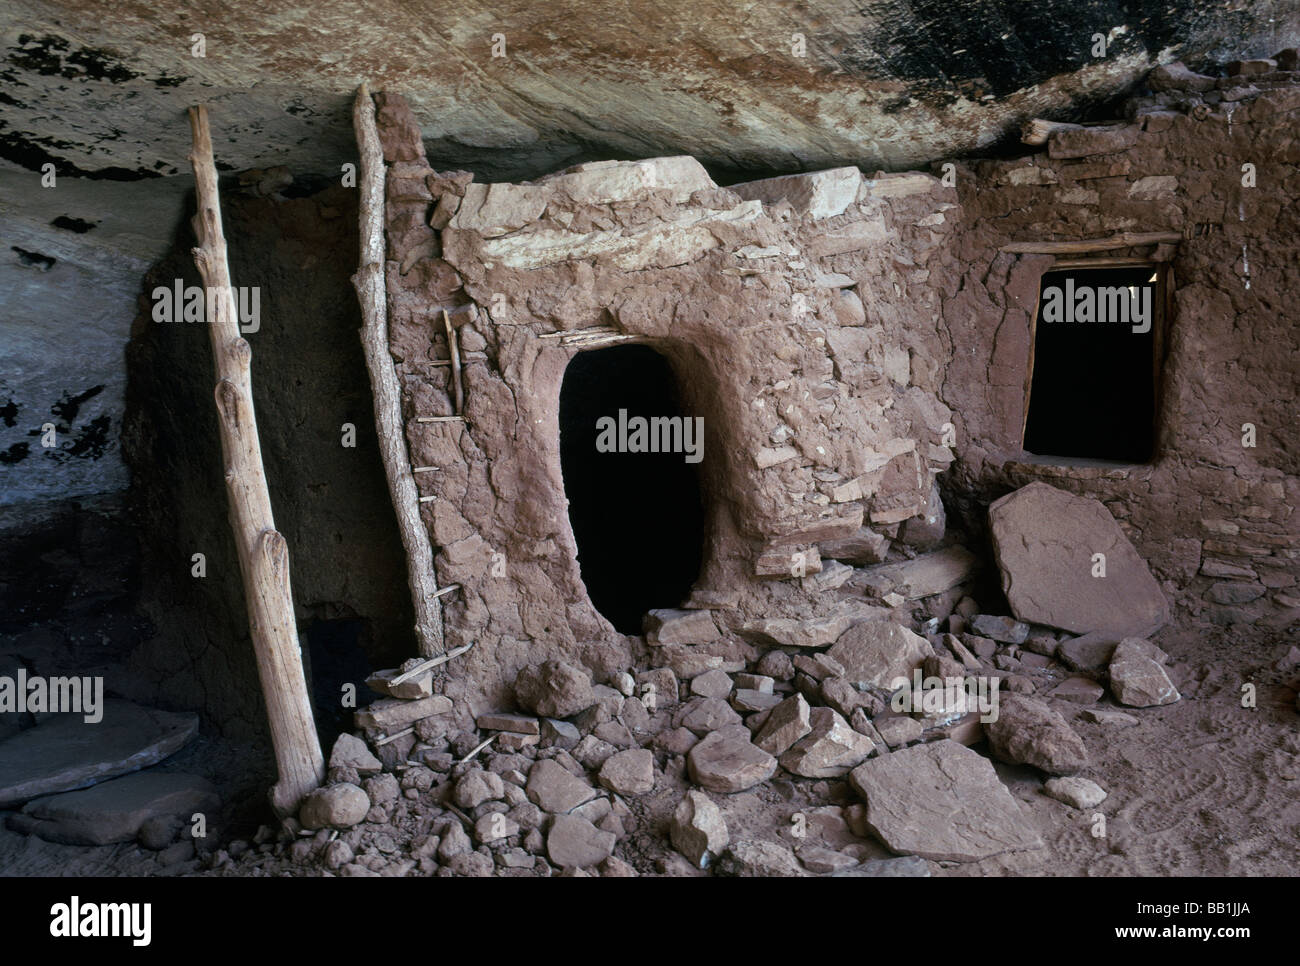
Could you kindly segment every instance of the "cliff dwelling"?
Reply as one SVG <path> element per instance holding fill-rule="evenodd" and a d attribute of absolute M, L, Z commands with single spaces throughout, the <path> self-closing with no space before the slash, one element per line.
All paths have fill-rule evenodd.
<path fill-rule="evenodd" d="M 1291 9 L 1118 13 L 1108 5 L 957 4 L 947 20 L 884 3 L 774 3 L 747 16 L 669 3 L 632 43 L 612 6 L 599 1 L 501 12 L 470 4 L 433 31 L 425 4 L 345 4 L 301 37 L 288 7 L 236 3 L 222 22 L 132 5 L 112 17 L 92 3 L 15 4 L 5 11 L 0 191 L 6 213 L 0 410 L 0 871 L 13 876 L 643 877 L 1290 876 L 1300 871 L 1300 436 L 1299 215 L 1300 17 Z"/>

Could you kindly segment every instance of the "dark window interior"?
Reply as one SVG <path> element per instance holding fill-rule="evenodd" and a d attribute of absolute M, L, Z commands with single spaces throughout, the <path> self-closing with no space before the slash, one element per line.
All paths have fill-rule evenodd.
<path fill-rule="evenodd" d="M 1149 462 L 1153 454 L 1158 336 L 1163 318 L 1163 288 L 1157 266 L 1054 270 L 1043 275 L 1036 321 L 1024 449 L 1035 455 L 1141 463 Z M 1134 325 L 1109 320 L 1077 321 L 1046 318 L 1053 304 L 1063 307 L 1072 282 L 1075 293 L 1087 286 L 1094 290 L 1124 288 L 1140 298 L 1149 298 L 1151 326 L 1145 333 L 1134 332 Z M 1048 298 L 1048 292 L 1055 287 L 1062 297 Z"/>
<path fill-rule="evenodd" d="M 597 452 L 597 421 L 606 415 L 617 420 L 620 409 L 627 410 L 628 418 L 683 415 L 673 373 L 666 359 L 646 345 L 623 345 L 580 352 L 568 363 L 560 394 L 560 446 L 563 477 L 582 577 L 593 605 L 623 634 L 640 634 L 644 613 L 653 608 L 679 606 L 688 595 L 700 572 L 704 523 L 698 465 L 687 463 L 682 453 Z"/>

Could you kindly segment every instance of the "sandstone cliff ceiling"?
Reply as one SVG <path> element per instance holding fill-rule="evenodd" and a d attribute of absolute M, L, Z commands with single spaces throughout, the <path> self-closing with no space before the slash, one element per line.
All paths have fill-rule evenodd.
<path fill-rule="evenodd" d="M 65 173 L 124 179 L 188 173 L 189 132 L 183 108 L 200 100 L 212 104 L 221 161 L 231 170 L 283 164 L 296 173 L 330 174 L 353 155 L 347 103 L 361 78 L 412 100 L 434 163 L 467 166 L 490 178 L 532 177 L 576 160 L 688 153 L 721 170 L 786 171 L 848 163 L 896 169 L 991 146 L 1029 115 L 1081 113 L 1127 90 L 1155 63 L 1181 58 L 1190 64 L 1270 53 L 1300 40 L 1300 7 L 1286 0 L 1073 0 L 772 0 L 768 2 L 576 0 L 437 3 L 426 0 L 340 0 L 324 4 L 238 1 L 160 5 L 140 0 L 9 0 L 1 17 L 0 156 L 30 170 L 51 160 Z M 1108 37 L 1106 57 L 1093 57 L 1094 35 Z M 204 36 L 206 57 L 192 56 L 192 36 Z M 493 35 L 504 35 L 505 57 L 492 57 Z"/>

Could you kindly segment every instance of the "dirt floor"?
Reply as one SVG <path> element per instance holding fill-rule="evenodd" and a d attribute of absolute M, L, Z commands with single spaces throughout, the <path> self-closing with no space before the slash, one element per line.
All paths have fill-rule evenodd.
<path fill-rule="evenodd" d="M 1123 710 L 1140 719 L 1136 726 L 1105 726 L 1085 721 L 1082 707 L 1055 703 L 1086 742 L 1093 762 L 1085 773 L 1110 793 L 1097 810 L 1079 811 L 1042 794 L 1043 777 L 1032 768 L 995 764 L 999 775 L 1022 804 L 1046 843 L 1043 849 L 1007 854 L 975 863 L 929 863 L 931 875 L 1162 876 L 1168 875 L 1265 876 L 1295 875 L 1300 869 L 1300 716 L 1295 707 L 1298 668 L 1274 666 L 1296 640 L 1292 634 L 1206 626 L 1166 630 L 1154 639 L 1171 655 L 1171 673 L 1184 698 L 1171 706 Z M 132 844 L 95 848 L 60 846 L 0 828 L 0 874 L 84 876 L 145 875 L 329 875 L 319 856 L 326 832 L 291 849 L 286 843 L 252 841 L 260 810 L 258 776 L 241 765 L 238 751 L 200 740 L 167 764 L 180 770 L 215 770 L 228 787 L 245 790 L 227 800 L 226 827 L 247 838 L 220 836 L 198 856 L 185 857 L 186 847 L 158 854 Z M 838 808 L 857 801 L 846 782 L 777 778 L 743 794 L 711 796 L 723 809 L 732 839 L 780 841 L 796 851 L 819 843 L 875 859 L 889 856 L 877 842 L 852 835 Z M 667 823 L 688 782 L 673 757 L 651 793 L 629 801 L 628 833 L 614 853 L 642 875 L 702 875 L 667 846 Z M 423 875 L 411 854 L 436 813 L 417 798 L 391 824 L 365 823 L 353 830 L 359 859 L 369 856 L 382 874 Z M 551 870 L 497 868 L 498 875 L 533 875 Z M 1255 685 L 1255 707 L 1242 706 L 1245 684 Z M 1098 834 L 1097 813 L 1105 816 L 1104 834 Z M 1097 707 L 1112 707 L 1108 696 Z"/>

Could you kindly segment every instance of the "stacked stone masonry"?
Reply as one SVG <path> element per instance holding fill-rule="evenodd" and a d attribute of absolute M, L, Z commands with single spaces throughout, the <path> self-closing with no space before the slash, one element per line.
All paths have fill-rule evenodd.
<path fill-rule="evenodd" d="M 400 96 L 376 97 L 387 170 L 387 277 L 391 349 L 401 382 L 411 463 L 438 469 L 417 476 L 441 585 L 459 584 L 444 600 L 448 648 L 476 643 L 440 688 L 468 715 L 510 705 L 510 684 L 521 667 L 551 658 L 577 661 L 598 672 L 686 661 L 730 670 L 756 658 L 754 622 L 826 620 L 842 628 L 880 611 L 861 597 L 824 595 L 840 563 L 818 574 L 822 559 L 898 544 L 903 525 L 932 518 L 934 482 L 961 525 L 979 531 L 988 502 L 1036 479 L 1104 502 L 1178 606 L 1221 623 L 1277 620 L 1299 609 L 1300 529 L 1292 510 L 1300 496 L 1300 450 L 1292 413 L 1300 337 L 1287 321 L 1286 293 L 1300 286 L 1295 74 L 1282 71 L 1214 81 L 1170 68 L 1151 77 L 1156 96 L 1130 102 L 1128 118 L 1110 126 L 1060 129 L 1036 155 L 869 178 L 853 166 L 721 188 L 692 157 L 586 164 L 525 184 L 478 184 L 464 172 L 435 172 L 428 164 L 414 117 Z M 709 511 L 703 569 L 688 607 L 711 612 L 690 640 L 620 636 L 593 608 L 581 583 L 559 464 L 559 388 L 567 363 L 579 350 L 621 341 L 648 343 L 670 360 L 691 410 L 708 414 L 703 471 Z M 1037 289 L 1054 256 L 1004 252 L 1011 243 L 1095 239 L 1123 232 L 1177 232 L 1183 241 L 1107 252 L 1172 262 L 1174 310 L 1166 331 L 1156 454 L 1149 466 L 1065 465 L 1027 459 L 1021 445 Z M 463 421 L 455 414 L 442 311 L 457 330 L 464 383 Z M 1246 422 L 1256 427 L 1257 446 L 1241 445 Z M 1252 164 L 1257 187 L 1243 187 L 1243 164 Z"/>

